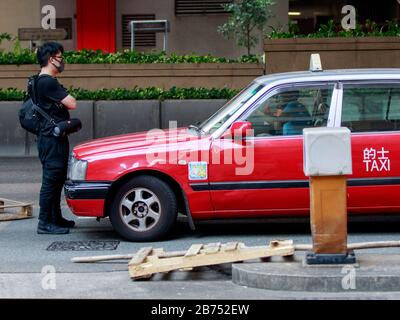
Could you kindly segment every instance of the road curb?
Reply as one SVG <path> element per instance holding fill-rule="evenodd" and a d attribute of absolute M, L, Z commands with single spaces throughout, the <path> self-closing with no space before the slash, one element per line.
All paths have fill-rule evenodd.
<path fill-rule="evenodd" d="M 357 261 L 357 265 L 323 266 L 324 267 L 308 266 L 303 266 L 303 255 L 297 255 L 292 258 L 274 262 L 250 263 L 232 264 L 232 279 L 233 283 L 244 286 L 262 289 L 285 291 L 328 292 L 400 292 L 400 255 L 364 254 L 356 254 Z"/>

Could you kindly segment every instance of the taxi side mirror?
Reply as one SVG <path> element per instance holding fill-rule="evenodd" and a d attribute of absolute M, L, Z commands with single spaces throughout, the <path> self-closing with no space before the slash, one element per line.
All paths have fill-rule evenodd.
<path fill-rule="evenodd" d="M 233 123 L 229 129 L 223 134 L 222 138 L 227 139 L 227 138 L 236 139 L 244 139 L 247 137 L 252 136 L 252 131 L 253 133 L 251 122 L 245 121 L 238 121 Z"/>

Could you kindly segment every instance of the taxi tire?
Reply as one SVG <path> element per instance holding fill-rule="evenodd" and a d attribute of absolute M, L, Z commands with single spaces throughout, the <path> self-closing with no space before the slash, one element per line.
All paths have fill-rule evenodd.
<path fill-rule="evenodd" d="M 139 176 L 132 179 L 126 183 L 117 191 L 111 204 L 109 218 L 116 232 L 129 241 L 142 242 L 159 240 L 167 235 L 174 225 L 177 219 L 178 209 L 176 197 L 173 191 L 169 185 L 160 179 L 152 176 Z M 122 220 L 119 213 L 119 208 L 122 198 L 130 190 L 138 187 L 147 188 L 153 192 L 160 199 L 161 210 L 160 217 L 157 223 L 149 231 L 136 232 L 128 227 Z"/>

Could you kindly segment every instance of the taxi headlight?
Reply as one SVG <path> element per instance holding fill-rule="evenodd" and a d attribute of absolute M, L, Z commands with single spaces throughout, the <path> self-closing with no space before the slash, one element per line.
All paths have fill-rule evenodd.
<path fill-rule="evenodd" d="M 88 162 L 84 160 L 80 160 L 76 159 L 73 155 L 70 158 L 68 168 L 68 179 L 73 181 L 78 180 L 85 180 L 86 178 L 86 174 Z"/>

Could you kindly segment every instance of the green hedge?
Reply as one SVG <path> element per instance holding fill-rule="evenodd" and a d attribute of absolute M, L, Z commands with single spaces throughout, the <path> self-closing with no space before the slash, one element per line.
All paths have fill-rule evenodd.
<path fill-rule="evenodd" d="M 167 64 L 179 63 L 257 63 L 261 60 L 260 56 L 253 55 L 247 56 L 243 56 L 237 59 L 229 59 L 221 57 L 214 57 L 210 55 L 201 56 L 193 55 L 180 55 L 172 54 L 168 55 L 164 52 L 156 53 L 143 53 L 135 51 L 126 50 L 121 52 L 111 53 L 104 53 L 99 50 L 95 51 L 91 50 L 83 50 L 81 51 L 66 51 L 64 55 L 66 63 L 73 64 L 132 64 L 155 63 L 169 63 Z M 4 65 L 17 64 L 15 65 L 29 64 L 33 64 L 37 63 L 35 53 L 31 53 L 28 49 L 11 52 L 4 52 L 0 51 L 0 64 Z"/>
<path fill-rule="evenodd" d="M 288 38 L 318 38 L 341 37 L 366 37 L 373 36 L 377 37 L 400 36 L 400 24 L 396 21 L 386 21 L 385 23 L 380 25 L 375 22 L 367 19 L 364 24 L 357 24 L 355 30 L 343 30 L 340 23 L 336 23 L 331 19 L 327 24 L 321 25 L 319 29 L 315 33 L 305 34 L 300 34 L 296 24 L 289 24 L 289 31 L 274 30 L 266 36 L 271 39 Z"/>
<path fill-rule="evenodd" d="M 124 89 L 120 88 L 114 89 L 102 89 L 94 91 L 76 88 L 71 88 L 68 92 L 79 100 L 154 100 L 177 99 L 229 99 L 239 92 L 236 90 L 225 88 L 220 89 L 216 88 L 209 89 L 207 88 L 179 88 L 173 87 L 167 91 L 159 88 L 152 87 L 148 88 L 144 88 Z M 0 101 L 22 101 L 27 93 L 24 91 L 12 88 L 0 89 Z"/>
<path fill-rule="evenodd" d="M 0 101 L 17 101 L 22 100 L 25 96 L 25 91 L 22 91 L 17 89 L 11 88 L 7 88 L 9 89 L 0 89 Z"/>

